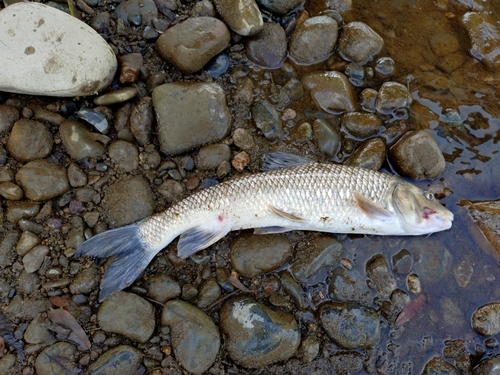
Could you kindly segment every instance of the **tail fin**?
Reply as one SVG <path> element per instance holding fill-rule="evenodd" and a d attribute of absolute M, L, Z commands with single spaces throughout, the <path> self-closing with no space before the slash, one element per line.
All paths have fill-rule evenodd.
<path fill-rule="evenodd" d="M 157 252 L 148 245 L 143 242 L 141 237 L 138 232 L 139 224 L 134 224 L 107 231 L 99 234 L 84 242 L 78 249 L 75 254 L 76 258 L 82 255 L 101 258 L 115 256 L 115 258 L 105 271 L 100 288 L 99 301 L 102 301 L 115 293 L 131 285 L 140 275 L 150 262 Z"/>

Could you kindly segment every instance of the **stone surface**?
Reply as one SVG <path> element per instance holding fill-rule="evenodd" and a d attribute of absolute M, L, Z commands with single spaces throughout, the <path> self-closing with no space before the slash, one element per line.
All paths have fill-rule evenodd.
<path fill-rule="evenodd" d="M 265 137 L 270 141 L 275 141 L 282 136 L 283 128 L 282 122 L 278 112 L 274 106 L 267 100 L 263 100 L 256 104 L 252 109 L 252 115 L 256 125 L 262 132 Z"/>
<path fill-rule="evenodd" d="M 117 68 L 117 61 L 113 51 L 105 40 L 93 29 L 76 18 L 47 5 L 31 2 L 14 4 L 0 12 L 0 38 L 3 44 L 3 52 L 0 56 L 0 91 L 14 92 L 24 94 L 66 97 L 91 95 L 105 88 L 111 83 Z"/>
<path fill-rule="evenodd" d="M 345 25 L 339 38 L 338 47 L 339 54 L 345 59 L 362 65 L 371 60 L 374 56 L 380 52 L 384 44 L 383 40 L 376 32 L 363 22 L 352 22 Z"/>
<path fill-rule="evenodd" d="M 255 1 L 256 0 L 214 0 L 215 5 L 217 10 L 225 23 L 236 33 L 245 36 L 250 36 L 259 33 L 263 27 L 263 21 L 261 13 Z"/>
<path fill-rule="evenodd" d="M 201 310 L 184 301 L 177 300 L 167 302 L 162 312 L 161 320 L 162 324 L 170 327 L 172 345 L 176 358 L 186 370 L 198 374 L 200 374 L 208 370 L 215 360 L 220 346 L 220 337 L 218 329 L 210 318 Z"/>
<path fill-rule="evenodd" d="M 496 251 L 498 256 L 500 253 L 500 201 L 484 201 L 482 202 L 471 202 L 468 204 L 469 208 L 469 214 L 477 225 L 486 238 Z"/>
<path fill-rule="evenodd" d="M 137 26 L 148 23 L 154 19 L 158 17 L 158 11 L 154 1 L 152 0 L 129 0 L 119 4 L 116 8 L 115 13 L 116 17 L 120 19 L 127 25 L 131 23 Z"/>
<path fill-rule="evenodd" d="M 174 279 L 167 275 L 163 274 L 157 274 L 147 281 L 146 288 L 148 292 L 149 297 L 158 302 L 163 304 L 169 300 L 176 298 L 180 295 L 181 289 L 178 283 Z"/>
<path fill-rule="evenodd" d="M 325 16 L 312 17 L 297 25 L 290 39 L 289 46 L 289 53 L 291 58 L 299 64 L 308 65 L 316 63 L 326 59 L 331 55 L 336 44 L 338 33 L 338 25 L 336 21 L 330 17 Z"/>
<path fill-rule="evenodd" d="M 161 151 L 167 154 L 172 154 L 176 155 L 208 143 L 217 142 L 227 135 L 230 127 L 231 117 L 223 89 L 217 83 L 173 83 L 159 86 L 154 89 L 152 96 L 158 124 L 158 133 Z"/>
<path fill-rule="evenodd" d="M 73 159 L 78 160 L 88 157 L 97 158 L 103 155 L 105 151 L 105 145 L 109 140 L 109 138 L 101 134 L 92 132 L 81 122 L 73 120 L 67 120 L 62 123 L 59 129 L 62 141 L 68 153 Z"/>
<path fill-rule="evenodd" d="M 146 342 L 150 338 L 154 331 L 155 327 L 154 308 L 151 304 L 142 298 L 132 293 L 120 291 L 116 293 L 104 301 L 100 306 L 97 315 L 98 325 L 106 332 L 111 332 L 120 334 L 126 337 L 142 343 Z"/>
<path fill-rule="evenodd" d="M 232 267 L 240 274 L 245 277 L 251 278 L 270 271 L 280 266 L 291 256 L 292 250 L 290 242 L 285 236 L 277 234 L 260 235 L 246 234 L 242 234 L 235 238 L 232 243 L 230 257 Z"/>
<path fill-rule="evenodd" d="M 313 128 L 314 138 L 316 144 L 319 150 L 329 157 L 335 156 L 340 149 L 341 145 L 341 137 L 340 133 L 339 126 L 333 123 L 328 119 L 316 119 L 313 124 Z"/>
<path fill-rule="evenodd" d="M 378 133 L 382 125 L 382 121 L 377 115 L 369 113 L 357 112 L 351 112 L 344 114 L 341 118 L 341 123 L 345 130 L 346 129 L 348 133 L 355 137 L 363 139 L 374 135 Z"/>
<path fill-rule="evenodd" d="M 378 171 L 382 166 L 385 160 L 386 154 L 386 146 L 384 140 L 381 138 L 372 138 L 363 142 L 356 150 L 344 163 L 346 165 L 363 168 L 370 169 Z"/>
<path fill-rule="evenodd" d="M 410 131 L 398 140 L 398 142 L 389 149 L 389 159 L 392 165 L 399 174 L 409 177 L 415 180 L 428 179 L 432 179 L 437 177 L 445 170 L 445 162 L 444 157 L 435 139 L 430 134 L 423 130 L 418 131 Z"/>
<path fill-rule="evenodd" d="M 253 37 L 246 40 L 245 49 L 248 59 L 263 67 L 273 69 L 280 67 L 285 59 L 287 52 L 287 44 L 285 32 L 283 28 L 279 24 L 266 22 L 264 23 L 262 31 Z"/>
<path fill-rule="evenodd" d="M 130 224 L 150 216 L 153 212 L 156 204 L 153 193 L 149 185 L 145 179 L 140 176 L 125 176 L 116 180 L 108 189 L 103 200 L 103 204 L 109 223 L 114 227 Z"/>
<path fill-rule="evenodd" d="M 66 170 L 54 164 L 49 163 L 45 160 L 35 160 L 26 164 L 21 168 L 20 168 L 15 177 L 17 182 L 22 188 L 27 198 L 36 201 L 40 201 L 50 199 L 66 193 L 69 189 L 69 184 L 67 178 L 67 174 Z"/>
<path fill-rule="evenodd" d="M 498 334 L 500 331 L 500 302 L 493 302 L 487 304 L 480 307 L 473 313 L 472 320 L 472 325 L 475 331 L 484 336 L 490 336 Z"/>
<path fill-rule="evenodd" d="M 311 97 L 320 108 L 329 113 L 338 114 L 355 111 L 357 108 L 357 102 L 354 88 L 347 77 L 342 73 L 335 71 L 326 71 L 324 72 L 315 72 L 305 75 L 302 81 L 303 85 L 310 90 Z"/>
<path fill-rule="evenodd" d="M 304 0 L 257 0 L 257 3 L 269 11 L 278 15 L 284 16 L 291 11 L 296 8 L 304 2 Z"/>
<path fill-rule="evenodd" d="M 20 161 L 29 161 L 37 159 L 42 159 L 48 156 L 52 149 L 53 138 L 51 133 L 47 127 L 41 122 L 25 119 L 21 119 L 15 123 L 7 141 L 7 149 L 14 158 Z"/>
<path fill-rule="evenodd" d="M 462 22 L 469 35 L 472 45 L 470 51 L 471 55 L 485 64 L 489 69 L 494 70 L 500 65 L 500 27 L 494 18 L 487 12 L 476 12 L 472 11 L 464 14 L 462 18 Z"/>
<path fill-rule="evenodd" d="M 193 73 L 201 69 L 215 56 L 228 46 L 230 38 L 230 33 L 225 24 L 221 21 L 215 18 L 209 17 L 197 17 L 190 18 L 166 30 L 158 39 L 156 43 L 156 48 L 162 57 L 173 64 L 185 73 Z"/>
<path fill-rule="evenodd" d="M 448 375 L 459 375 L 462 373 L 451 364 L 440 357 L 434 357 L 427 362 L 421 374 L 422 375 L 435 375 L 439 374 Z"/>
<path fill-rule="evenodd" d="M 359 305 L 353 302 L 327 302 L 320 307 L 319 312 L 320 323 L 330 338 L 337 344 L 345 349 L 361 349 L 375 346 L 380 341 L 380 326 L 379 317 L 376 311 L 370 307 Z"/>
<path fill-rule="evenodd" d="M 110 349 L 101 355 L 99 357 L 96 361 L 89 366 L 88 370 L 90 375 L 95 375 L 99 374 L 106 375 L 116 374 L 125 375 L 134 375 L 138 371 L 142 361 L 142 353 L 134 347 L 127 345 L 120 345 Z"/>
<path fill-rule="evenodd" d="M 47 374 L 62 375 L 66 373 L 65 369 L 73 368 L 76 361 L 77 353 L 77 348 L 72 344 L 64 342 L 58 342 L 47 347 L 40 352 L 37 357 L 35 363 L 36 374 Z M 58 370 L 54 370 L 54 362 L 52 358 L 57 358 L 58 365 L 55 368 Z"/>
<path fill-rule="evenodd" d="M 297 322 L 291 314 L 280 310 L 272 310 L 250 297 L 243 296 L 234 298 L 224 303 L 220 311 L 220 327 L 227 337 L 226 349 L 232 359 L 243 367 L 258 368 L 281 361 L 285 360 L 294 355 L 300 344 L 300 334 Z"/>

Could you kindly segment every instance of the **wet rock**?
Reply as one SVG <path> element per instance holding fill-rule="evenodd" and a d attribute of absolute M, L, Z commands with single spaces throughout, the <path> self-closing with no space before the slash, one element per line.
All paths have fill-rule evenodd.
<path fill-rule="evenodd" d="M 409 131 L 394 145 L 389 150 L 389 159 L 392 165 L 399 174 L 415 180 L 428 179 L 432 179 L 437 177 L 445 170 L 445 162 L 444 157 L 436 141 L 430 134 L 423 130 L 418 131 Z"/>
<path fill-rule="evenodd" d="M 87 157 L 94 158 L 101 157 L 105 151 L 105 144 L 109 143 L 109 138 L 102 134 L 90 132 L 80 121 L 68 120 L 62 123 L 59 129 L 62 142 L 70 156 L 75 160 L 79 160 Z"/>
<path fill-rule="evenodd" d="M 38 245 L 29 251 L 23 258 L 23 264 L 26 272 L 31 273 L 38 271 L 42 264 L 45 258 L 49 253 L 49 248 L 44 245 Z"/>
<path fill-rule="evenodd" d="M 23 198 L 23 192 L 21 188 L 17 185 L 11 182 L 2 182 L 4 183 L 0 183 L 0 195 L 6 199 L 9 200 L 15 200 L 15 201 L 19 200 Z"/>
<path fill-rule="evenodd" d="M 67 178 L 66 170 L 57 166 L 57 165 L 49 163 L 45 160 L 34 160 L 24 165 L 16 174 L 16 181 L 22 188 L 27 198 L 31 200 L 38 201 L 46 200 L 56 197 L 65 193 L 69 190 L 69 186 Z"/>
<path fill-rule="evenodd" d="M 284 291 L 293 298 L 299 307 L 302 308 L 304 305 L 304 299 L 301 293 L 301 288 L 295 280 L 288 271 L 283 271 L 279 273 L 280 283 Z"/>
<path fill-rule="evenodd" d="M 343 251 L 342 244 L 334 238 L 326 235 L 322 235 L 315 238 L 306 248 L 301 250 L 297 255 L 298 259 L 291 265 L 290 270 L 297 281 L 303 282 L 318 272 L 321 268 L 333 266 L 339 261 Z"/>
<path fill-rule="evenodd" d="M 24 334 L 24 338 L 27 342 L 31 344 L 35 344 L 42 343 L 46 345 L 54 344 L 57 340 L 50 332 L 48 328 L 48 323 L 42 314 L 39 314 L 36 318 L 32 320 Z"/>
<path fill-rule="evenodd" d="M 172 278 L 164 274 L 156 274 L 148 280 L 145 286 L 149 297 L 158 302 L 163 304 L 166 302 L 179 296 L 181 292 L 181 289 L 178 283 Z"/>
<path fill-rule="evenodd" d="M 332 53 L 336 43 L 338 34 L 338 25 L 336 21 L 330 17 L 325 16 L 312 17 L 297 25 L 290 39 L 289 46 L 289 53 L 291 58 L 299 64 L 310 65 L 319 62 L 328 58 Z"/>
<path fill-rule="evenodd" d="M 386 258 L 383 254 L 377 254 L 368 261 L 366 265 L 366 271 L 367 275 L 370 279 L 371 283 L 371 287 L 377 290 L 382 296 L 386 297 L 390 296 L 392 292 L 396 289 L 396 282 L 393 276 Z"/>
<path fill-rule="evenodd" d="M 435 283 L 441 280 L 451 269 L 453 261 L 453 257 L 447 249 L 441 247 L 428 252 L 422 252 L 419 259 L 414 263 L 414 272 L 419 275 L 420 279 L 426 283 Z"/>
<path fill-rule="evenodd" d="M 285 32 L 279 24 L 266 22 L 264 23 L 262 31 L 253 37 L 247 39 L 245 46 L 246 54 L 249 60 L 262 67 L 273 69 L 280 67 L 285 59 L 287 52 L 287 44 Z"/>
<path fill-rule="evenodd" d="M 434 54 L 441 57 L 454 53 L 458 51 L 460 47 L 458 39 L 454 36 L 448 33 L 444 32 L 439 32 L 432 35 L 429 39 L 429 44 Z"/>
<path fill-rule="evenodd" d="M 129 0 L 119 4 L 116 8 L 115 13 L 117 18 L 122 20 L 126 25 L 132 24 L 135 26 L 139 26 L 142 24 L 146 24 L 150 23 L 153 19 L 158 17 L 158 10 L 153 0 Z"/>
<path fill-rule="evenodd" d="M 226 349 L 230 357 L 241 366 L 251 368 L 260 368 L 289 358 L 296 352 L 300 344 L 300 334 L 297 323 L 291 314 L 279 310 L 273 311 L 251 297 L 244 296 L 231 299 L 224 303 L 220 311 L 220 326 L 227 338 Z"/>
<path fill-rule="evenodd" d="M 356 150 L 344 163 L 345 165 L 370 169 L 377 171 L 380 170 L 385 160 L 386 152 L 386 146 L 384 140 L 381 138 L 371 138 L 362 143 Z"/>
<path fill-rule="evenodd" d="M 110 145 L 108 153 L 110 158 L 118 169 L 119 171 L 126 172 L 131 172 L 139 167 L 139 153 L 137 148 L 134 144 L 121 140 L 117 140 Z"/>
<path fill-rule="evenodd" d="M 500 29 L 497 22 L 495 20 L 488 12 L 466 12 L 462 18 L 462 22 L 468 32 L 472 45 L 470 51 L 471 55 L 482 62 L 491 70 L 496 69 L 500 63 Z"/>
<path fill-rule="evenodd" d="M 111 92 L 106 93 L 98 96 L 94 98 L 94 103 L 99 106 L 104 105 L 109 105 L 124 102 L 133 98 L 137 96 L 138 90 L 134 87 L 123 87 Z"/>
<path fill-rule="evenodd" d="M 278 112 L 273 105 L 266 100 L 263 100 L 255 105 L 252 109 L 252 115 L 256 125 L 262 132 L 265 137 L 270 141 L 274 141 L 278 139 L 282 136 L 282 122 Z"/>
<path fill-rule="evenodd" d="M 409 251 L 405 249 L 403 249 L 393 256 L 392 257 L 392 265 L 394 272 L 401 274 L 408 274 L 411 270 L 414 263 L 413 257 Z"/>
<path fill-rule="evenodd" d="M 382 122 L 380 118 L 374 114 L 369 113 L 355 112 L 345 113 L 341 118 L 341 122 L 342 126 L 346 129 L 348 133 L 355 137 L 363 139 L 369 137 L 378 133 L 382 125 Z"/>
<path fill-rule="evenodd" d="M 78 19 L 44 4 L 31 2 L 13 4 L 0 13 L 0 32 L 6 53 L 0 54 L 0 91 L 14 92 L 24 94 L 67 97 L 92 95 L 106 87 L 111 83 L 117 68 L 117 61 L 113 51 L 105 40 L 93 29 Z M 27 24 L 36 26 L 27 28 Z"/>
<path fill-rule="evenodd" d="M 277 234 L 259 235 L 242 234 L 236 237 L 231 245 L 231 251 L 230 258 L 232 267 L 240 274 L 245 277 L 251 278 L 268 272 L 282 265 L 292 255 L 292 248 L 290 242 L 286 237 Z"/>
<path fill-rule="evenodd" d="M 222 87 L 214 83 L 172 83 L 162 85 L 155 88 L 152 95 L 158 123 L 158 133 L 161 151 L 167 154 L 179 154 L 208 143 L 217 142 L 227 135 L 230 126 L 231 116 Z"/>
<path fill-rule="evenodd" d="M 167 302 L 162 312 L 161 324 L 170 327 L 172 345 L 176 358 L 186 370 L 198 374 L 205 372 L 215 361 L 220 345 L 220 337 L 218 329 L 210 318 L 201 310 L 184 301 L 177 300 Z"/>
<path fill-rule="evenodd" d="M 459 375 L 462 373 L 448 362 L 446 362 L 443 358 L 439 357 L 434 357 L 429 361 L 427 362 L 421 374 L 422 375 L 447 374 L 445 375 Z"/>
<path fill-rule="evenodd" d="M 500 367 L 500 355 L 497 355 L 493 357 L 486 358 L 483 360 L 477 365 L 472 369 L 472 374 L 475 375 L 495 375 L 497 374 Z"/>
<path fill-rule="evenodd" d="M 53 140 L 52 135 L 47 127 L 40 122 L 31 120 L 21 119 L 15 123 L 7 141 L 7 149 L 14 158 L 20 161 L 28 161 L 45 158 L 51 153 Z"/>
<path fill-rule="evenodd" d="M 104 301 L 100 306 L 97 315 L 98 324 L 103 331 L 117 333 L 142 343 L 146 342 L 150 338 L 154 331 L 155 327 L 154 308 L 150 303 L 135 294 L 121 291 L 116 293 Z"/>
<path fill-rule="evenodd" d="M 364 304 L 371 302 L 371 293 L 364 280 L 358 272 L 357 270 L 347 270 L 344 268 L 339 266 L 332 271 L 331 278 L 328 290 L 329 296 L 333 299 L 339 301 L 353 301 Z"/>
<path fill-rule="evenodd" d="M 320 108 L 329 113 L 338 114 L 346 112 L 354 112 L 357 108 L 357 103 L 354 89 L 348 78 L 342 73 L 335 71 L 327 71 L 325 72 L 315 72 L 305 75 L 302 81 L 303 85 L 310 90 L 310 93 L 313 100 Z"/>
<path fill-rule="evenodd" d="M 408 108 L 410 103 L 411 99 L 410 95 L 406 86 L 396 82 L 385 82 L 381 87 L 378 93 L 376 108 L 378 112 L 384 114 L 388 114 L 393 113 L 394 110 L 401 108 Z"/>
<path fill-rule="evenodd" d="M 313 124 L 313 128 L 314 138 L 319 150 L 329 157 L 335 156 L 340 149 L 341 145 L 341 139 L 340 132 L 337 126 L 327 119 L 316 119 Z"/>
<path fill-rule="evenodd" d="M 328 302 L 320 306 L 319 313 L 319 319 L 322 326 L 330 338 L 338 345 L 346 349 L 359 349 L 373 347 L 380 341 L 380 326 L 379 317 L 376 311 L 370 307 L 359 305 L 353 302 Z"/>
<path fill-rule="evenodd" d="M 0 105 L 0 134 L 4 132 L 10 132 L 15 122 L 19 120 L 19 111 L 15 107 L 8 105 Z"/>
<path fill-rule="evenodd" d="M 244 168 L 250 163 L 250 156 L 244 151 L 243 151 L 236 154 L 231 162 L 232 166 L 234 167 L 237 172 L 243 172 Z"/>
<path fill-rule="evenodd" d="M 500 201 L 485 201 L 481 202 L 476 202 L 468 204 L 469 214 L 491 245 L 494 247 L 498 254 L 500 254 Z"/>
<path fill-rule="evenodd" d="M 88 294 L 97 289 L 99 284 L 100 274 L 98 268 L 94 267 L 89 267 L 79 272 L 75 277 L 69 286 L 70 291 L 73 295 L 82 294 Z"/>
<path fill-rule="evenodd" d="M 304 0 L 257 0 L 257 3 L 264 8 L 275 14 L 283 16 L 287 14 L 296 8 L 304 2 Z"/>
<path fill-rule="evenodd" d="M 339 38 L 338 47 L 339 54 L 346 60 L 354 62 L 358 64 L 363 65 L 379 53 L 385 43 L 382 38 L 366 24 L 361 22 L 352 22 L 345 25 Z"/>
<path fill-rule="evenodd" d="M 107 351 L 103 354 L 93 363 L 89 366 L 88 370 L 90 375 L 105 374 L 135 375 L 138 370 L 142 362 L 142 353 L 135 348 L 127 345 L 120 345 Z"/>
<path fill-rule="evenodd" d="M 87 183 L 87 177 L 85 173 L 74 163 L 71 163 L 68 167 L 68 176 L 69 184 L 73 187 L 81 187 L 86 185 Z"/>
<path fill-rule="evenodd" d="M 154 195 L 147 181 L 143 178 L 139 176 L 124 176 L 116 180 L 109 188 L 106 192 L 102 203 L 108 218 L 108 222 L 114 227 L 118 227 L 135 222 L 150 216 L 153 212 L 156 204 Z"/>
<path fill-rule="evenodd" d="M 37 374 L 44 374 L 63 375 L 67 374 L 68 369 L 72 369 L 77 372 L 78 368 L 76 365 L 77 361 L 76 357 L 78 352 L 77 349 L 74 345 L 64 342 L 59 342 L 54 344 L 53 344 L 41 351 L 36 358 L 35 367 Z M 56 358 L 58 365 L 54 367 L 54 358 Z"/>
<path fill-rule="evenodd" d="M 263 27 L 263 21 L 261 13 L 255 1 L 256 0 L 240 0 L 236 2 L 232 0 L 214 0 L 215 5 L 218 12 L 225 23 L 236 33 L 245 36 L 250 36 L 259 33 Z"/>
<path fill-rule="evenodd" d="M 360 95 L 360 107 L 366 112 L 372 113 L 376 111 L 376 103 L 378 95 L 378 93 L 375 89 L 367 88 L 362 91 Z"/>
<path fill-rule="evenodd" d="M 197 17 L 190 18 L 174 26 L 167 29 L 158 39 L 156 43 L 156 47 L 161 56 L 166 60 L 174 64 L 177 68 L 186 73 L 193 73 L 201 69 L 215 56 L 222 51 L 228 46 L 230 39 L 230 33 L 225 24 L 221 21 L 215 18 L 209 17 Z"/>
<path fill-rule="evenodd" d="M 221 163 L 225 161 L 229 162 L 231 159 L 231 151 L 229 146 L 225 144 L 216 144 L 202 147 L 199 152 L 196 158 L 196 164 L 199 169 L 204 170 L 211 170 L 217 168 Z"/>
<path fill-rule="evenodd" d="M 132 110 L 129 121 L 130 121 L 130 130 L 133 135 L 137 141 L 141 146 L 145 146 L 151 142 L 153 120 L 154 122 L 153 103 L 152 98 L 148 97 L 142 97 L 139 102 Z"/>
<path fill-rule="evenodd" d="M 221 288 L 215 278 L 210 278 L 204 282 L 200 288 L 197 306 L 201 309 L 207 308 L 215 303 L 219 298 L 221 294 Z"/>
<path fill-rule="evenodd" d="M 376 72 L 383 76 L 388 76 L 395 72 L 395 63 L 393 59 L 389 57 L 381 57 L 376 61 L 375 68 L 374 68 Z"/>
<path fill-rule="evenodd" d="M 500 332 L 500 302 L 494 302 L 486 304 L 480 307 L 473 313 L 472 320 L 472 325 L 475 331 L 480 334 L 484 336 L 490 336 L 495 335 Z"/>
<path fill-rule="evenodd" d="M 407 280 L 406 282 L 407 288 L 411 293 L 418 294 L 422 292 L 422 287 L 418 275 L 412 273 L 407 276 Z"/>

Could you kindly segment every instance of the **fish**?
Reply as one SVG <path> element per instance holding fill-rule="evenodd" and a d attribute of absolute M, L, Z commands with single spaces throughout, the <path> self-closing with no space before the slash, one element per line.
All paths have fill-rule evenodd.
<path fill-rule="evenodd" d="M 306 158 L 282 152 L 275 152 L 268 155 L 261 172 L 243 175 L 196 192 L 166 209 L 139 222 L 103 232 L 87 240 L 77 250 L 74 256 L 115 257 L 105 271 L 100 286 L 99 300 L 102 301 L 133 283 L 142 273 L 154 256 L 178 237 L 177 248 L 179 257 L 186 258 L 210 246 L 234 230 L 254 229 L 255 234 L 281 233 L 296 230 L 346 234 L 355 233 L 362 234 L 403 236 L 428 234 L 449 229 L 453 220 L 453 213 L 438 202 L 432 194 L 396 176 L 372 170 L 330 163 L 319 163 Z"/>

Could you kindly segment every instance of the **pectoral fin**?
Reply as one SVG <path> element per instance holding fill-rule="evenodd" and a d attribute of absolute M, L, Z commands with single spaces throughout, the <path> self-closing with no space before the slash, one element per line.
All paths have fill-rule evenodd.
<path fill-rule="evenodd" d="M 273 206 L 269 205 L 269 207 L 273 212 L 274 213 L 282 217 L 295 222 L 303 222 L 306 220 L 302 218 L 290 213 L 285 212 Z"/>
<path fill-rule="evenodd" d="M 386 221 L 394 216 L 392 213 L 371 200 L 358 192 L 354 192 L 353 195 L 355 201 L 357 205 L 361 210 L 364 213 L 371 218 Z"/>
<path fill-rule="evenodd" d="M 178 256 L 181 258 L 186 258 L 193 254 L 210 246 L 222 238 L 228 233 L 230 228 L 222 227 L 217 228 L 194 228 L 185 232 L 180 236 L 177 247 L 178 251 Z"/>

